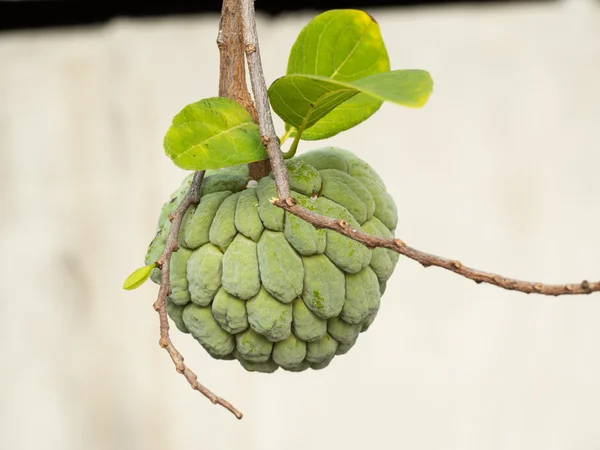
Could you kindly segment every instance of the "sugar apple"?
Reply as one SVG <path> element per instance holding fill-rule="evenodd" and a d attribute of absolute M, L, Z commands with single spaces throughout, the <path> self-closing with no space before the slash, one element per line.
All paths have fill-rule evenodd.
<path fill-rule="evenodd" d="M 179 330 L 192 335 L 211 356 L 220 359 L 237 359 L 246 370 L 271 373 L 279 367 L 289 371 L 325 368 L 336 355 L 345 354 L 355 343 L 360 333 L 368 328 L 378 312 L 381 296 L 397 262 L 398 254 L 383 248 L 371 249 L 331 230 L 316 229 L 308 223 L 270 203 L 277 193 L 272 175 L 257 181 L 249 181 L 246 165 L 206 172 L 201 189 L 201 202 L 186 212 L 179 235 L 180 249 L 172 255 L 170 278 L 172 291 L 166 304 L 168 314 Z M 356 229 L 387 238 L 393 237 L 397 222 L 397 210 L 381 179 L 369 165 L 348 151 L 329 147 L 305 153 L 287 161 L 292 194 L 303 207 L 330 217 L 343 219 Z M 187 192 L 192 179 L 190 174 L 162 208 L 156 235 L 147 252 L 145 264 L 152 264 L 162 254 L 170 227 L 169 214 L 174 211 Z M 154 268 L 151 279 L 160 284 L 160 270 Z"/>

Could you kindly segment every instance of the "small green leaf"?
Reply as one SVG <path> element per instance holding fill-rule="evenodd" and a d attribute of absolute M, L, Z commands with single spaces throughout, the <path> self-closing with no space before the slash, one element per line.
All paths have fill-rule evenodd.
<path fill-rule="evenodd" d="M 304 130 L 308 133 L 311 127 L 322 119 L 325 123 L 323 130 L 328 128 L 332 131 L 339 132 L 340 122 L 334 123 L 327 121 L 327 115 L 333 110 L 351 98 L 360 94 L 381 102 L 386 100 L 401 105 L 411 107 L 420 107 L 424 105 L 432 92 L 433 82 L 428 72 L 421 70 L 397 70 L 373 75 L 350 82 L 344 82 L 314 75 L 287 75 L 276 80 L 269 89 L 269 98 L 274 111 L 287 123 L 300 130 Z M 303 133 L 302 138 L 307 139 Z"/>
<path fill-rule="evenodd" d="M 267 158 L 266 150 L 261 140 L 259 128 L 245 108 L 235 101 L 224 97 L 214 97 L 205 99 L 187 106 L 178 114 L 174 117 L 172 126 L 168 130 L 164 139 L 164 147 L 166 153 L 178 167 L 189 170 L 196 170 L 217 169 L 262 160 Z"/>
<path fill-rule="evenodd" d="M 150 275 L 152 270 L 156 267 L 156 263 L 151 264 L 137 269 L 132 273 L 128 276 L 123 285 L 123 289 L 127 290 L 131 290 L 135 289 L 140 286 L 148 279 Z"/>
<path fill-rule="evenodd" d="M 316 16 L 301 32 L 291 50 L 288 62 L 287 75 L 298 74 L 317 75 L 345 82 L 349 82 L 372 75 L 390 70 L 389 58 L 377 23 L 369 14 L 358 10 L 332 10 Z M 324 139 L 354 126 L 367 119 L 379 109 L 382 102 L 372 97 L 360 94 L 353 96 L 329 112 L 324 118 L 303 134 L 302 138 L 308 140 Z M 286 130 L 290 129 L 288 123 Z"/>

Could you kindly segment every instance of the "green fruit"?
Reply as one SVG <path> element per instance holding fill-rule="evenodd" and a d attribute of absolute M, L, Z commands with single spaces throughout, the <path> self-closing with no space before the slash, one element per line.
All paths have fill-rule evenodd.
<path fill-rule="evenodd" d="M 280 367 L 288 371 L 320 370 L 328 366 L 336 355 L 343 355 L 355 345 L 359 335 L 371 325 L 379 310 L 381 296 L 398 260 L 397 253 L 381 248 L 371 249 L 334 231 L 319 229 L 270 203 L 277 195 L 272 175 L 249 185 L 247 165 L 206 172 L 201 191 L 201 201 L 186 212 L 178 238 L 180 249 L 172 255 L 170 270 L 171 291 L 166 300 L 167 313 L 178 329 L 193 336 L 215 359 L 236 359 L 248 371 L 271 373 Z M 302 207 L 333 218 L 343 220 L 352 228 L 390 239 L 397 222 L 397 210 L 381 179 L 369 165 L 347 151 L 328 147 L 301 155 L 286 161 L 290 180 L 291 194 Z M 147 251 L 146 265 L 158 261 L 164 249 L 170 228 L 169 217 L 187 194 L 193 174 L 188 176 L 161 209 L 157 232 Z M 160 270 L 155 268 L 150 277 L 160 284 Z"/>

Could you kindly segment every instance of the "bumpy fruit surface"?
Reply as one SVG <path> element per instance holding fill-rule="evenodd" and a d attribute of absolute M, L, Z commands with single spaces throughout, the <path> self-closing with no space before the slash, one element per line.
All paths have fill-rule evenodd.
<path fill-rule="evenodd" d="M 325 368 L 336 355 L 345 354 L 374 320 L 379 308 L 381 296 L 397 262 L 398 254 L 383 248 L 371 249 L 334 231 L 321 230 L 271 204 L 276 192 L 272 175 L 249 184 L 246 165 L 215 171 L 207 171 L 201 190 L 201 202 L 187 211 L 179 235 L 180 249 L 172 255 L 170 275 L 172 291 L 167 300 L 167 312 L 180 331 L 191 334 L 213 357 L 220 359 L 236 359 L 249 371 L 272 372 L 280 367 L 290 371 Z M 321 214 L 348 222 L 353 228 L 387 238 L 393 237 L 397 222 L 397 210 L 381 179 L 371 167 L 348 151 L 329 147 L 309 152 L 287 161 L 292 194 L 302 206 Z M 170 226 L 168 218 L 184 197 L 191 182 L 190 174 L 162 208 L 156 236 L 150 245 L 146 257 L 146 264 L 155 262 L 163 251 Z M 160 283 L 160 270 L 154 269 L 151 280 Z"/>

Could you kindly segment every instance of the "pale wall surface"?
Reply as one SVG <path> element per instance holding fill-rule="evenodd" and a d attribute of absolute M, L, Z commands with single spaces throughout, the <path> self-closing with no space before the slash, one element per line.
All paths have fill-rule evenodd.
<path fill-rule="evenodd" d="M 0 350 L 0 448 L 60 450 L 257 449 L 263 450 L 338 449 L 600 449 L 600 296 L 554 299 L 513 293 L 473 283 L 443 271 L 402 260 L 388 288 L 378 320 L 348 355 L 336 359 L 326 371 L 295 374 L 280 371 L 270 376 L 244 372 L 237 363 L 213 361 L 189 337 L 176 334 L 176 342 L 207 385 L 239 406 L 247 416 L 240 422 L 191 391 L 157 344 L 157 316 L 151 306 L 157 288 L 150 283 L 131 293 L 120 290 L 125 275 L 142 263 L 160 205 L 184 175 L 162 154 L 161 141 L 172 116 L 185 104 L 215 94 L 217 73 L 216 16 L 182 20 L 116 21 L 106 27 L 0 35 Z M 380 21 L 395 68 L 427 68 L 436 80 L 435 94 L 425 109 L 418 111 L 387 105 L 370 121 L 332 141 L 366 158 L 383 175 L 402 212 L 398 236 L 421 249 L 456 258 L 474 266 L 522 278 L 564 282 L 598 278 L 600 211 L 600 2 L 570 1 L 561 3 L 371 11 Z M 268 82 L 284 73 L 287 53 L 299 29 L 313 16 L 297 14 L 259 23 Z"/>

